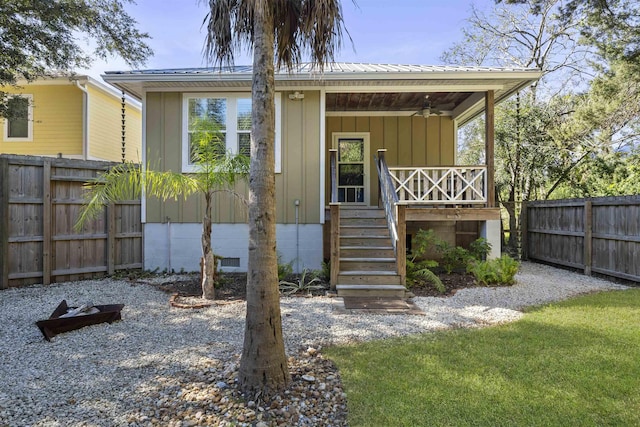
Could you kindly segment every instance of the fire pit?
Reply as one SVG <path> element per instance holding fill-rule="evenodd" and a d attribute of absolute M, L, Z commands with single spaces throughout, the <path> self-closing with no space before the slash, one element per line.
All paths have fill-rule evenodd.
<path fill-rule="evenodd" d="M 101 305 L 96 305 L 86 304 L 79 307 L 68 307 L 66 300 L 63 300 L 52 313 L 48 319 L 37 321 L 36 324 L 42 333 L 45 339 L 48 341 L 57 334 L 74 330 L 87 326 L 106 322 L 110 323 L 121 319 L 121 311 L 125 304 Z"/>

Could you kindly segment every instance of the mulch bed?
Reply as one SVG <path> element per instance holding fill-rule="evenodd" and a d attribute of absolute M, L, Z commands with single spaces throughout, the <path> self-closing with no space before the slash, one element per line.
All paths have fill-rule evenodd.
<path fill-rule="evenodd" d="M 437 297 L 450 296 L 455 294 L 457 290 L 477 286 L 472 275 L 453 272 L 450 274 L 443 273 L 439 275 L 447 291 L 443 294 L 440 293 L 431 285 L 410 287 L 410 291 L 416 296 L 421 297 Z M 173 300 L 179 304 L 182 300 L 187 306 L 195 304 L 202 304 L 204 300 L 196 301 L 200 297 L 202 293 L 199 275 L 195 274 L 191 274 L 178 281 L 165 283 L 157 286 L 164 291 L 176 296 Z M 244 301 L 246 298 L 246 273 L 223 273 L 220 279 L 220 285 L 216 287 L 215 301 L 219 303 L 227 303 L 239 301 Z M 327 290 L 312 291 L 314 296 L 324 295 Z M 288 278 L 289 281 L 297 281 L 297 277 Z M 325 283 L 326 290 L 330 287 Z"/>

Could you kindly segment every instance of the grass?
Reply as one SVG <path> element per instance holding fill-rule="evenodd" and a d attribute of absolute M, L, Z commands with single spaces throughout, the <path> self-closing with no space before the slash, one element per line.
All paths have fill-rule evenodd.
<path fill-rule="evenodd" d="M 640 289 L 598 293 L 531 310 L 519 322 L 476 330 L 457 330 L 327 349 L 327 354 L 338 366 L 348 395 L 349 426 L 640 426 Z"/>

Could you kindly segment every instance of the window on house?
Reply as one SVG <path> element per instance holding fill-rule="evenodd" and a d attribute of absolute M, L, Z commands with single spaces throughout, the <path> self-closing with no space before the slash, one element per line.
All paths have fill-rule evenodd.
<path fill-rule="evenodd" d="M 183 99 L 183 121 L 182 172 L 195 172 L 194 143 L 199 121 L 206 119 L 213 120 L 219 130 L 227 151 L 250 155 L 251 125 L 251 101 L 250 94 L 246 93 L 237 94 L 184 94 Z M 281 114 L 280 101 L 280 94 L 276 94 L 276 124 L 275 150 L 276 160 L 275 165 L 276 173 L 281 173 L 281 155 L 280 118 Z"/>
<path fill-rule="evenodd" d="M 33 137 L 32 124 L 32 95 L 21 95 L 12 97 L 7 100 L 7 110 L 4 122 L 4 140 L 9 141 L 31 141 Z"/>

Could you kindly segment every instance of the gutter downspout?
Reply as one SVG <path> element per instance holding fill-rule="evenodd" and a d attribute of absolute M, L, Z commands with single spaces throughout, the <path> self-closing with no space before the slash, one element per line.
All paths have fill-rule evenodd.
<path fill-rule="evenodd" d="M 88 99 L 89 95 L 86 87 L 80 84 L 79 80 L 74 80 L 75 84 L 83 93 L 83 107 L 82 105 L 83 113 L 82 150 L 83 151 L 82 156 L 83 160 L 88 160 L 89 153 L 88 152 L 88 131 L 89 123 L 88 119 L 89 113 L 89 106 Z"/>

